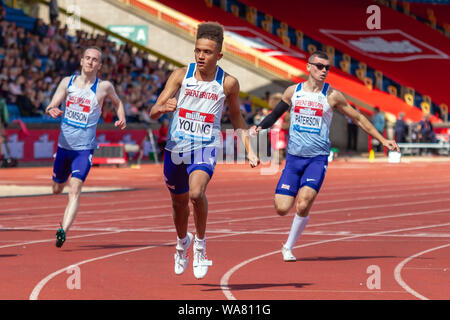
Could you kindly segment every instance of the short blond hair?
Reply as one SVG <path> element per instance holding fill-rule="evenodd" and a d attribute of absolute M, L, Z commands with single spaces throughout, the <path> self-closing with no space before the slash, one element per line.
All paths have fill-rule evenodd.
<path fill-rule="evenodd" d="M 84 58 L 86 51 L 91 49 L 98 50 L 96 51 L 100 52 L 101 59 L 100 62 L 103 62 L 103 53 L 101 48 L 97 46 L 90 46 L 88 47 L 83 50 L 82 57 Z"/>

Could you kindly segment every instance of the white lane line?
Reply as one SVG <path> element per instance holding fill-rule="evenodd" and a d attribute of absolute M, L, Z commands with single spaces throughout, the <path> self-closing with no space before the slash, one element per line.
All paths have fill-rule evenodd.
<path fill-rule="evenodd" d="M 394 191 L 391 193 L 395 193 L 399 196 L 411 196 L 409 195 L 398 195 L 399 191 L 410 191 L 419 190 L 423 191 L 423 187 L 418 187 L 398 188 L 393 189 L 385 188 L 383 187 L 392 187 L 394 184 L 385 184 L 377 186 L 371 185 L 371 187 L 378 187 L 373 190 L 369 189 L 362 190 L 358 189 L 358 194 L 370 193 L 372 197 L 378 198 L 375 194 L 378 192 L 382 194 L 390 193 L 389 191 Z M 104 202 L 86 203 L 82 206 L 92 206 L 113 205 L 129 203 L 135 203 L 135 200 L 128 200 L 112 202 L 108 200 Z M 222 192 L 219 194 L 208 195 L 209 199 L 232 196 L 241 196 L 243 192 L 235 193 L 226 193 Z M 348 187 L 345 192 L 334 192 L 337 191 L 341 191 L 343 188 L 328 188 L 324 187 L 324 192 L 328 192 L 333 191 L 332 195 L 348 195 Z M 37 207 L 29 200 L 26 201 L 32 205 L 28 210 L 45 209 L 62 208 L 66 207 L 64 205 L 49 207 Z M 267 194 L 273 195 L 273 191 L 267 192 L 262 191 L 250 193 L 246 191 L 246 195 L 258 195 Z M 143 199 L 139 202 L 159 202 L 162 200 L 158 197 L 155 198 Z M 12 208 L 8 209 L 2 209 L 2 213 L 18 211 L 25 209 L 23 208 Z M 440 183 L 439 187 L 431 187 L 426 189 L 438 189 L 445 193 L 447 193 L 446 189 Z M 319 197 L 315 203 L 320 203 L 320 199 Z M 36 201 L 40 203 L 43 200 L 37 199 Z M 422 195 L 420 194 L 414 193 L 414 195 Z M 430 193 L 425 193 L 424 195 L 429 195 Z M 236 188 L 231 190 L 235 192 Z M 436 183 L 436 180 L 431 182 Z M 350 199 L 354 201 L 354 198 Z M 435 194 L 435 192 L 431 193 Z"/>
<path fill-rule="evenodd" d="M 237 300 L 232 293 L 230 288 L 228 284 L 231 277 L 235 272 L 244 266 L 254 261 L 276 254 L 280 254 L 280 250 L 277 250 L 248 259 L 236 265 L 227 271 L 221 278 L 220 285 L 225 296 L 229 300 Z M 293 248 L 299 248 L 317 245 L 332 242 L 342 241 L 366 236 L 374 236 L 386 234 L 391 233 L 407 231 L 421 229 L 446 226 L 450 224 L 449 222 L 444 224 L 437 224 L 425 226 L 406 228 L 384 231 L 378 232 L 359 235 L 351 236 L 340 238 L 328 239 L 296 246 Z"/>
<path fill-rule="evenodd" d="M 110 254 L 89 259 L 81 261 L 58 270 L 50 274 L 41 280 L 33 289 L 29 297 L 30 300 L 37 300 L 40 293 L 44 287 L 50 280 L 74 266 L 79 266 L 91 262 L 97 261 L 108 258 L 124 254 L 132 253 L 144 250 L 165 246 L 171 245 L 175 245 L 177 242 L 170 242 L 156 246 L 155 245 L 138 248 L 122 251 Z M 208 237 L 208 239 L 214 239 L 234 236 L 237 234 L 228 234 Z M 242 232 L 239 234 L 245 234 L 248 232 Z M 264 232 L 264 229 L 259 231 Z"/>
<path fill-rule="evenodd" d="M 394 218 L 401 217 L 448 212 L 450 209 L 441 209 L 439 210 L 433 210 L 414 213 L 416 212 L 394 215 L 382 216 L 366 218 L 354 219 L 337 221 L 325 223 L 312 224 L 308 225 L 309 228 L 313 227 L 351 223 Z M 155 215 L 129 218 L 102 220 L 82 222 L 78 222 L 73 228 L 73 230 L 84 231 L 93 231 L 92 228 L 79 228 L 76 226 L 85 225 L 89 225 L 93 223 L 98 223 L 116 221 L 125 221 L 141 219 L 148 219 L 166 217 L 166 214 L 154 216 Z M 117 227 L 98 228 L 93 230 L 104 231 L 127 232 L 129 231 L 158 232 L 171 232 L 173 228 L 167 230 L 168 226 L 158 226 L 160 227 L 146 228 L 131 228 L 121 229 Z M 209 222 L 209 225 L 215 224 L 237 222 L 244 222 L 255 220 L 269 219 L 278 218 L 277 214 L 272 216 L 263 216 L 247 218 L 233 219 L 229 219 Z M 47 230 L 46 227 L 50 227 L 50 225 L 42 225 L 38 226 L 31 226 L 7 228 L 2 228 L 5 230 L 18 230 L 22 229 L 43 230 Z M 37 240 L 30 242 L 25 242 L 0 246 L 0 249 L 8 247 L 19 246 L 29 244 L 52 241 L 54 240 L 47 239 L 45 240 Z M 217 230 L 217 232 L 240 235 L 244 232 L 247 234 L 258 234 L 260 230 L 248 231 Z M 266 233 L 274 232 L 280 230 L 284 230 L 286 227 L 275 227 L 277 228 L 264 229 Z M 336 233 L 330 234 L 319 233 L 316 231 L 306 231 L 305 234 L 312 235 L 316 234 L 321 235 L 336 235 Z M 244 210 L 266 208 L 272 206 L 261 206 L 257 207 L 240 208 Z M 229 209 L 227 210 L 217 210 L 221 212 L 234 211 L 237 209 Z M 416 235 L 397 235 L 406 237 L 410 236 L 413 237 Z M 355 236 L 363 236 L 364 234 L 351 234 Z M 320 213 L 326 213 L 325 209 Z M 209 212 L 217 212 L 212 210 Z M 214 233 L 214 231 L 209 232 Z"/>
<path fill-rule="evenodd" d="M 401 273 L 402 270 L 407 263 L 413 259 L 418 257 L 424 254 L 437 250 L 450 246 L 450 242 L 449 244 L 443 245 L 425 250 L 421 252 L 414 254 L 400 262 L 396 267 L 394 271 L 394 275 L 395 279 L 399 284 L 402 288 L 414 296 L 422 300 L 429 300 L 429 299 L 411 288 L 402 278 Z"/>

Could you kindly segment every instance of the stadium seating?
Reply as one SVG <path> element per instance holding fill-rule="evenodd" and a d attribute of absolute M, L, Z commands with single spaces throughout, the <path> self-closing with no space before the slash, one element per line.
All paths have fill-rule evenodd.
<path fill-rule="evenodd" d="M 370 114 L 372 110 L 366 106 L 379 106 L 380 109 L 390 114 L 391 118 L 395 116 L 400 112 L 405 113 L 406 117 L 413 121 L 419 121 L 422 116 L 422 110 L 412 107 L 397 96 L 382 91 L 375 87 L 375 83 L 371 86 L 366 85 L 363 81 L 350 73 L 341 70 L 338 62 L 336 67 L 331 69 L 328 79 L 334 87 L 349 95 L 352 101 L 357 104 L 359 108 L 364 110 Z M 230 30 L 239 34 L 243 38 L 254 39 L 260 39 L 262 43 L 276 41 L 282 45 L 282 40 L 275 34 L 269 32 L 261 27 L 254 21 L 249 22 L 248 12 L 241 10 L 238 13 L 234 12 L 224 12 L 218 1 L 213 1 L 208 4 L 201 0 L 193 0 L 189 2 L 181 2 L 174 0 L 160 0 L 159 2 L 194 19 L 201 21 L 217 21 L 224 25 L 226 30 Z M 306 65 L 305 60 L 289 54 L 281 56 L 279 52 L 272 50 L 271 56 L 281 61 L 289 63 L 298 69 L 306 72 Z M 290 50 L 306 57 L 310 49 L 308 46 L 298 47 L 295 40 L 291 40 L 289 48 Z M 238 2 L 235 0 L 227 1 L 227 6 Z M 260 23 L 265 18 L 258 14 L 257 19 Z M 251 31 L 245 34 L 237 30 L 243 29 Z M 287 79 L 296 82 L 302 81 L 302 78 L 294 79 Z M 309 43 L 316 46 L 321 45 L 318 41 Z M 291 4 L 295 6 L 297 2 Z"/>
<path fill-rule="evenodd" d="M 444 94 L 446 80 L 439 76 L 434 82 L 427 81 L 425 77 L 417 75 L 427 75 L 432 65 L 440 69 L 443 64 L 448 66 L 448 51 L 438 49 L 448 47 L 448 40 L 439 33 L 405 16 L 385 8 L 382 13 L 383 26 L 380 34 L 386 32 L 382 39 L 387 39 L 387 44 L 396 42 L 400 43 L 409 42 L 414 45 L 420 54 L 410 54 L 400 55 L 392 54 L 381 57 L 382 51 L 371 55 L 357 48 L 348 45 L 350 39 L 354 40 L 366 33 L 371 32 L 379 37 L 376 30 L 368 30 L 366 24 L 367 16 L 360 16 L 373 1 L 355 1 L 354 6 L 346 6 L 339 2 L 333 0 L 309 1 L 298 1 L 288 4 L 292 10 L 287 10 L 273 1 L 267 0 L 232 0 L 227 3 L 229 8 L 232 4 L 243 5 L 246 10 L 253 7 L 256 25 L 262 25 L 262 20 L 273 20 L 273 29 L 277 28 L 276 24 L 282 22 L 290 28 L 289 32 L 301 30 L 305 39 L 319 41 L 324 49 L 332 47 L 337 59 L 341 59 L 340 54 L 345 53 L 351 56 L 351 67 L 350 71 L 353 75 L 362 62 L 366 71 L 366 76 L 374 86 L 378 82 L 374 72 L 381 72 L 382 84 L 379 88 L 386 92 L 393 90 L 401 98 L 422 111 L 424 104 L 428 104 L 432 114 L 440 115 L 445 107 L 449 105 L 448 96 Z M 410 3 L 412 8 L 427 8 L 432 5 Z M 219 1 L 215 0 L 212 2 L 220 7 Z M 320 20 L 317 16 L 316 12 L 320 12 Z M 304 50 L 309 45 L 305 41 Z M 321 8 L 329 8 L 322 12 Z M 247 17 L 241 14 L 243 18 Z"/>
<path fill-rule="evenodd" d="M 6 20 L 10 21 L 15 22 L 18 27 L 22 27 L 26 29 L 27 30 L 33 30 L 36 19 L 28 16 L 22 11 L 24 10 L 12 8 L 5 6 L 6 14 Z"/>

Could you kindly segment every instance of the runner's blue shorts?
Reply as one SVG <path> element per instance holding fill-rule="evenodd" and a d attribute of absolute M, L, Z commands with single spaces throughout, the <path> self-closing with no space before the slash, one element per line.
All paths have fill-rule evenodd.
<path fill-rule="evenodd" d="M 59 147 L 58 146 L 57 150 L 53 168 L 53 175 L 52 179 L 57 183 L 65 183 L 70 175 L 75 178 L 82 180 L 84 182 L 90 170 L 92 163 L 92 159 L 94 150 L 70 150 Z"/>
<path fill-rule="evenodd" d="M 189 191 L 189 175 L 196 170 L 201 170 L 206 172 L 212 179 L 216 163 L 216 149 L 213 147 L 204 147 L 188 152 L 172 152 L 165 149 L 164 160 L 164 178 L 169 191 L 175 194 L 181 194 Z"/>
<path fill-rule="evenodd" d="M 299 189 L 304 186 L 308 186 L 319 192 L 320 189 L 324 180 L 328 164 L 328 156 L 324 155 L 320 155 L 315 157 L 301 157 L 289 154 L 287 154 L 286 159 L 285 167 L 278 182 L 275 193 L 296 197 Z"/>

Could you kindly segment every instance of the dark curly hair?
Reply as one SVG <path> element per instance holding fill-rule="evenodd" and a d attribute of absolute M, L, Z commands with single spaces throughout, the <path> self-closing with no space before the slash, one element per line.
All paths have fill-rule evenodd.
<path fill-rule="evenodd" d="M 215 41 L 217 43 L 217 47 L 221 53 L 224 36 L 224 29 L 222 25 L 216 22 L 205 22 L 200 24 L 199 25 L 197 31 L 197 35 L 196 39 L 207 39 Z"/>

